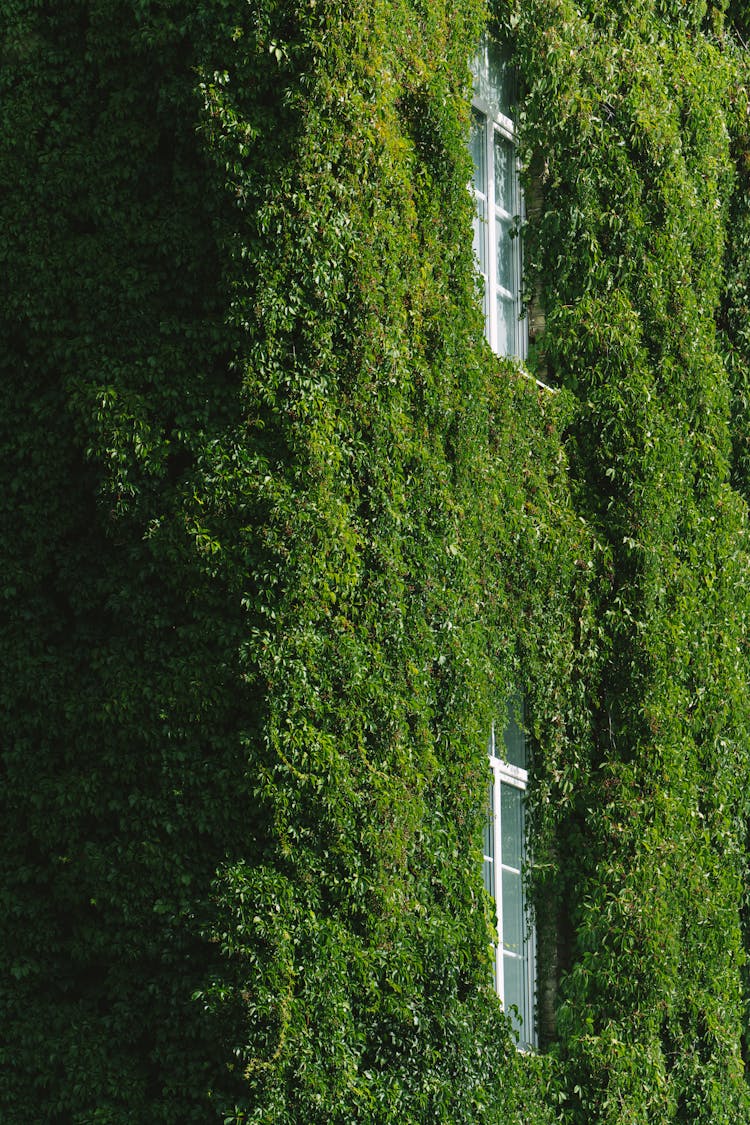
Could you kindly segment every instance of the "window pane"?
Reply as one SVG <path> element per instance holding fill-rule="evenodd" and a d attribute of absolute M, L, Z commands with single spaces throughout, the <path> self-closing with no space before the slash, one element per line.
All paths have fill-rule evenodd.
<path fill-rule="evenodd" d="M 479 271 L 485 279 L 487 273 L 486 256 L 487 235 L 488 231 L 486 219 L 486 206 L 485 201 L 477 197 L 475 201 L 474 234 L 474 241 L 473 245 L 475 257 Z"/>
<path fill-rule="evenodd" d="M 496 269 L 497 283 L 511 299 L 514 295 L 516 287 L 514 275 L 515 271 L 514 253 L 515 249 L 512 236 L 513 224 L 511 220 L 503 220 L 497 219 L 495 224 L 496 238 Z"/>
<path fill-rule="evenodd" d="M 523 769 L 527 769 L 527 756 L 525 735 L 521 725 L 524 720 L 523 700 L 518 693 L 509 699 L 506 723 L 503 734 L 504 756 L 509 763 Z"/>
<path fill-rule="evenodd" d="M 486 119 L 485 115 L 473 109 L 470 136 L 470 149 L 474 167 L 473 187 L 486 197 L 487 193 L 486 146 Z"/>
<path fill-rule="evenodd" d="M 507 46 L 500 47 L 493 44 L 488 44 L 487 60 L 488 68 L 488 81 L 490 88 L 497 92 L 498 107 L 502 113 L 512 119 L 514 115 L 516 97 L 515 86 L 515 69 L 510 62 L 510 53 Z"/>
<path fill-rule="evenodd" d="M 513 225 L 510 219 L 501 219 L 497 218 L 495 224 L 495 232 L 497 259 L 497 285 L 504 289 L 509 296 L 513 296 L 514 287 L 513 282 L 513 249 L 510 243 L 510 231 Z"/>
<path fill-rule="evenodd" d="M 497 354 L 507 356 L 514 356 L 518 354 L 516 343 L 516 323 L 515 302 L 499 295 L 496 302 L 497 312 L 497 339 L 496 350 Z"/>
<path fill-rule="evenodd" d="M 522 950 L 523 934 L 523 909 L 522 878 L 519 872 L 508 871 L 502 868 L 502 939 L 503 949 L 519 954 Z"/>
<path fill-rule="evenodd" d="M 507 214 L 513 216 L 516 212 L 515 189 L 515 153 L 513 144 L 498 131 L 494 130 L 494 166 L 495 188 L 495 205 Z"/>
<path fill-rule="evenodd" d="M 532 1033 L 527 1009 L 526 990 L 526 967 L 522 958 L 505 955 L 503 959 L 504 993 L 502 1000 L 506 1011 L 515 1006 L 518 1011 L 518 1018 L 515 1013 L 510 1012 L 516 1030 L 522 1043 L 530 1041 Z"/>
<path fill-rule="evenodd" d="M 504 865 L 515 868 L 520 871 L 522 863 L 524 826 L 523 822 L 522 791 L 513 785 L 501 783 L 501 821 L 502 855 L 501 860 Z"/>
<path fill-rule="evenodd" d="M 516 94 L 515 71 L 510 61 L 510 55 L 508 46 L 501 46 L 483 39 L 471 68 L 474 79 L 474 89 L 475 95 L 489 105 L 493 113 L 499 112 L 513 120 L 515 110 Z"/>

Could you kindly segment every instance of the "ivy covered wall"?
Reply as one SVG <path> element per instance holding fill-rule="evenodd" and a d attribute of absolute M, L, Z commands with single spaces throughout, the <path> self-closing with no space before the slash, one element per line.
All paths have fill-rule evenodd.
<path fill-rule="evenodd" d="M 532 263 L 547 309 L 547 363 L 576 397 L 577 411 L 567 439 L 575 504 L 604 549 L 595 615 L 600 630 L 601 665 L 592 700 L 591 757 L 575 786 L 576 849 L 571 858 L 573 962 L 562 983 L 560 1054 L 574 1090 L 568 1093 L 573 1121 L 746 1121 L 748 1107 L 741 1048 L 745 1010 L 741 981 L 748 738 L 746 692 L 747 557 L 744 503 L 730 481 L 744 459 L 745 426 L 733 427 L 729 350 L 742 347 L 741 331 L 721 332 L 723 300 L 745 258 L 729 215 L 744 204 L 735 164 L 747 113 L 744 57 L 713 11 L 706 30 L 705 5 L 586 5 L 586 11 L 566 4 L 526 5 L 520 19 L 518 57 L 528 85 L 526 144 L 539 165 L 545 206 L 530 240 Z"/>
<path fill-rule="evenodd" d="M 404 0 L 72 1 L 61 7 L 16 0 L 3 8 L 0 79 L 1 433 L 3 718 L 0 1117 L 11 1124 L 291 1123 L 727 1123 L 750 1120 L 744 1064 L 748 749 L 747 653 L 748 168 L 748 84 L 742 4 L 525 0 L 495 7 Z M 560 390 L 552 395 L 485 347 L 471 251 L 468 63 L 485 23 L 513 45 L 523 97 L 518 129 L 530 208 L 525 240 L 526 285 L 547 324 L 530 364 Z M 517 687 L 525 696 L 534 759 L 527 807 L 539 935 L 541 1052 L 522 1057 L 491 986 L 491 909 L 482 892 L 480 830 L 486 786 L 486 732 Z"/>

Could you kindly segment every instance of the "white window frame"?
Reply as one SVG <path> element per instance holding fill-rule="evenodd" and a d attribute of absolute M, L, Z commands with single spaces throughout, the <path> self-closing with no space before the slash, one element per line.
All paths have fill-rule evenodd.
<path fill-rule="evenodd" d="M 487 174 L 486 193 L 479 190 L 472 180 L 472 189 L 476 206 L 475 229 L 475 248 L 480 238 L 484 244 L 486 274 L 477 260 L 477 269 L 484 286 L 485 331 L 489 344 L 496 354 L 513 356 L 522 361 L 526 360 L 528 349 L 528 325 L 523 313 L 521 294 L 523 272 L 521 231 L 525 217 L 518 162 L 514 159 L 512 192 L 513 213 L 498 205 L 495 178 L 495 135 L 516 146 L 516 126 L 507 112 L 511 107 L 503 104 L 504 92 L 491 85 L 491 74 L 501 69 L 501 51 L 484 36 L 473 61 L 474 91 L 472 101 L 473 118 L 478 115 L 484 122 L 484 163 Z M 512 283 L 512 292 L 499 285 L 497 273 L 497 227 L 500 220 L 512 223 L 514 232 L 510 239 Z M 513 339 L 507 348 L 502 345 L 498 312 L 498 298 L 502 295 L 513 301 Z M 482 204 L 487 215 L 481 218 Z"/>
<path fill-rule="evenodd" d="M 524 867 L 527 861 L 523 818 L 521 822 L 521 869 L 504 862 L 503 852 L 501 787 L 505 785 L 519 790 L 522 795 L 521 809 L 528 782 L 528 770 L 507 761 L 502 733 L 497 738 L 497 726 L 493 721 L 488 745 L 491 774 L 488 815 L 488 829 L 491 834 L 491 855 L 484 854 L 485 886 L 494 901 L 497 924 L 497 936 L 493 951 L 494 958 L 493 971 L 495 987 L 501 1001 L 505 1002 L 505 958 L 518 958 L 522 963 L 522 1002 L 517 1013 L 513 1010 L 509 1011 L 517 1037 L 519 1049 L 527 1051 L 537 1048 L 535 1000 L 536 986 L 536 941 L 534 925 L 526 895 Z M 508 949 L 504 945 L 502 878 L 503 870 L 519 875 L 521 880 L 522 943 L 520 954 Z M 509 718 L 521 705 L 517 696 L 509 703 L 508 712 Z"/>

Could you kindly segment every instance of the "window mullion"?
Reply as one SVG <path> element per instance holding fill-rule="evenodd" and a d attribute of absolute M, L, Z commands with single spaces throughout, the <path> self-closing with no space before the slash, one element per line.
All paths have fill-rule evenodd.
<path fill-rule="evenodd" d="M 485 133 L 485 155 L 487 171 L 487 273 L 486 292 L 488 328 L 488 339 L 492 349 L 498 352 L 497 301 L 496 205 L 494 145 L 494 135 L 495 131 L 492 117 L 488 115 Z"/>
<path fill-rule="evenodd" d="M 495 906 L 497 917 L 497 937 L 495 949 L 497 992 L 501 999 L 505 996 L 503 929 L 502 890 L 502 840 L 500 772 L 496 764 L 493 764 L 492 771 L 493 776 L 494 834 L 494 849 L 495 857 L 494 874 Z M 493 744 L 493 750 L 497 750 Z"/>

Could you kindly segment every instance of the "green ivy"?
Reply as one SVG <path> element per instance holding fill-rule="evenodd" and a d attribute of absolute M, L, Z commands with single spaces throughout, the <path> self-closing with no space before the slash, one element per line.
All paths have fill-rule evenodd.
<path fill-rule="evenodd" d="M 72 1 L 56 9 L 16 0 L 5 5 L 0 76 L 0 149 L 3 303 L 1 360 L 3 745 L 0 1097 L 3 1122 L 168 1123 L 593 1125 L 674 1122 L 738 1125 L 750 1108 L 741 1058 L 746 1026 L 748 707 L 746 700 L 748 304 L 747 79 L 741 5 L 551 0 L 445 4 L 418 0 Z M 485 346 L 471 248 L 468 63 L 484 25 L 513 44 L 523 93 L 518 133 L 528 192 L 542 197 L 525 230 L 526 287 L 547 317 L 534 362 L 554 393 Z M 518 687 L 524 692 L 533 755 L 528 810 L 547 1026 L 540 1054 L 521 1056 L 490 981 L 491 907 L 482 890 L 480 832 L 487 778 L 485 734 Z"/>
<path fill-rule="evenodd" d="M 602 660 L 597 677 L 585 685 L 592 718 L 591 758 L 575 776 L 572 814 L 560 853 L 568 870 L 567 905 L 572 921 L 567 973 L 562 975 L 557 1052 L 565 1078 L 564 1121 L 734 1122 L 747 1119 L 748 1099 L 741 1053 L 745 1007 L 741 974 L 748 746 L 745 647 L 747 608 L 746 513 L 732 486 L 731 369 L 718 327 L 731 273 L 723 267 L 740 227 L 727 222 L 737 180 L 732 138 L 743 70 L 732 42 L 701 30 L 705 5 L 679 5 L 679 12 L 646 2 L 622 5 L 527 4 L 516 13 L 517 57 L 527 86 L 523 132 L 529 169 L 539 168 L 545 207 L 528 234 L 530 280 L 537 277 L 546 311 L 545 355 L 554 378 L 572 390 L 578 403 L 568 434 L 574 502 L 602 545 L 592 617 L 599 632 Z"/>

